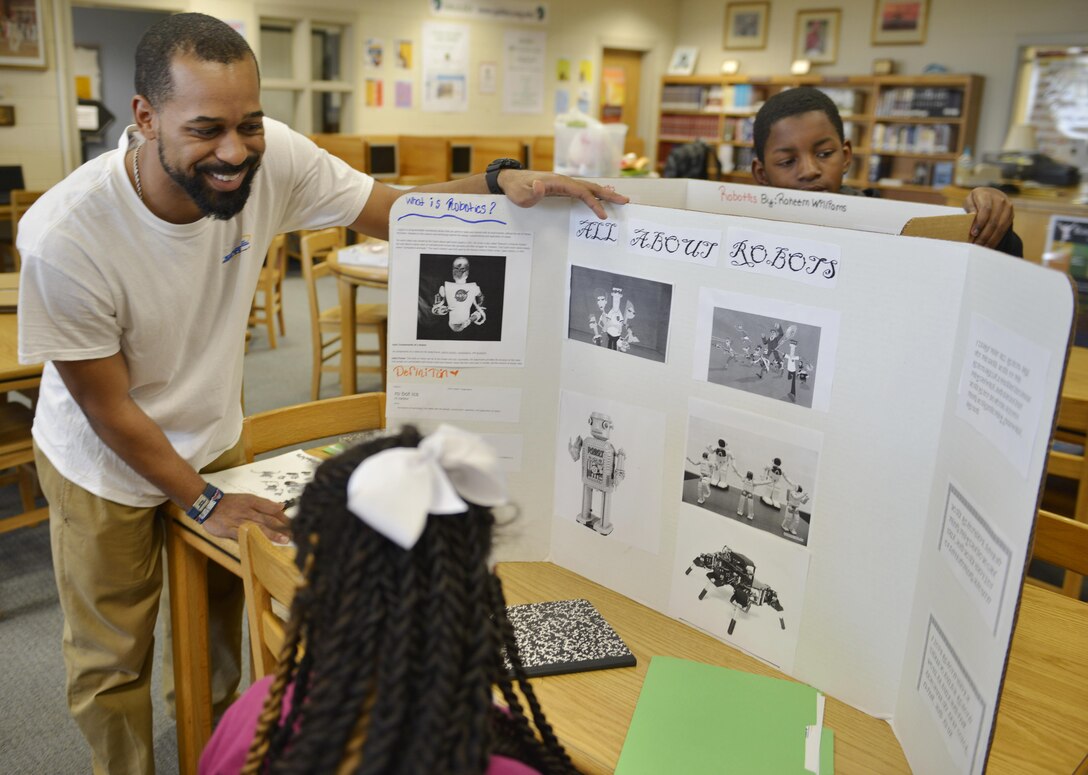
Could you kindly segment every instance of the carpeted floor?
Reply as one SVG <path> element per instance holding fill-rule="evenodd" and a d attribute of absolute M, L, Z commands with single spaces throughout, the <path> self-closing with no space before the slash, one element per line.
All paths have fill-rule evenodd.
<path fill-rule="evenodd" d="M 63 620 L 58 603 L 51 563 L 48 524 L 0 535 L 0 664 L 0 772 L 4 775 L 73 775 L 90 772 L 90 753 L 75 723 L 69 717 L 65 700 L 64 671 L 60 648 Z M 296 268 L 285 282 L 286 337 L 278 337 L 278 349 L 269 349 L 265 329 L 254 329 L 245 364 L 245 400 L 247 414 L 310 400 L 311 355 L 309 317 L 304 283 Z M 157 642 L 152 685 L 156 770 L 159 775 L 178 773 L 175 725 L 167 714 L 161 693 L 161 637 Z M 0 487 L 0 515 L 19 512 L 16 486 Z M 335 375 L 324 376 L 321 398 L 339 395 L 339 384 Z M 322 305 L 336 304 L 335 285 L 331 281 L 322 290 Z M 360 375 L 360 391 L 379 388 L 377 375 Z M 382 292 L 360 289 L 360 302 L 382 301 Z"/>

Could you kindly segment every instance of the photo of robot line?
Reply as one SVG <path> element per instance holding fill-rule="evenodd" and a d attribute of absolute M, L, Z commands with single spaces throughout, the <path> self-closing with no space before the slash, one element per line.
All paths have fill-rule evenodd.
<path fill-rule="evenodd" d="M 661 282 L 575 265 L 571 265 L 568 316 L 568 338 L 609 350 L 620 352 L 658 362 L 666 362 L 673 286 Z"/>
<path fill-rule="evenodd" d="M 689 419 L 682 493 L 683 501 L 798 544 L 807 546 L 812 525 L 815 476 L 818 456 L 815 451 L 783 440 L 764 437 L 739 428 L 732 428 L 692 415 Z"/>
<path fill-rule="evenodd" d="M 707 381 L 811 408 L 817 375 L 817 361 L 820 347 L 821 329 L 816 326 L 716 306 L 713 311 Z"/>
<path fill-rule="evenodd" d="M 420 254 L 417 324 L 417 340 L 501 341 L 505 290 L 506 256 L 434 254 Z"/>

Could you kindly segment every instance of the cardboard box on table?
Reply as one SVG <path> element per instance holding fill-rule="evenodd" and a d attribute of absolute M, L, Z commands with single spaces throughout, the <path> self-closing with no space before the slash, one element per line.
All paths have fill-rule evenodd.
<path fill-rule="evenodd" d="M 504 454 L 520 518 L 499 537 L 499 559 L 550 560 L 748 650 L 802 681 L 891 723 L 915 772 L 976 774 L 985 766 L 1071 328 L 1073 297 L 1065 276 L 967 243 L 897 236 L 914 219 L 941 215 L 940 227 L 970 223 L 950 208 L 693 181 L 611 181 L 634 199 L 600 224 L 582 203 L 555 198 L 526 211 L 494 197 L 423 195 L 399 199 L 392 216 L 388 410 L 391 423 L 413 422 L 428 430 L 442 420 L 486 434 Z M 689 456 L 725 427 L 738 460 L 766 441 L 811 457 L 804 542 L 696 504 Z M 717 356 L 713 309 L 729 309 L 819 329 L 822 337 L 805 401 L 787 400 L 785 375 L 767 373 L 779 395 L 756 394 L 756 368 L 737 360 L 730 385 L 709 381 Z M 598 290 L 570 282 L 589 275 L 669 287 L 671 295 L 647 327 L 662 361 L 574 340 L 577 313 Z M 493 257 L 502 257 L 501 330 L 487 343 L 422 333 L 435 290 L 432 267 L 469 255 L 489 314 L 494 316 Z M 611 415 L 614 448 L 625 448 L 627 473 L 612 495 L 613 534 L 604 536 L 576 522 L 583 486 L 568 443 L 590 434 L 588 407 Z M 684 573 L 698 553 L 718 551 L 724 544 L 754 561 L 756 580 L 776 588 L 783 612 L 764 606 L 736 612 L 699 572 Z M 786 260 L 753 262 L 756 242 L 772 256 L 798 255 L 792 272 Z M 771 462 L 748 454 L 740 467 Z"/>

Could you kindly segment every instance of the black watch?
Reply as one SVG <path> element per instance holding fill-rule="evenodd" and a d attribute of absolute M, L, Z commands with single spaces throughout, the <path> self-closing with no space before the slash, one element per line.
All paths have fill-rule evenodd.
<path fill-rule="evenodd" d="M 500 172 L 505 169 L 523 169 L 523 165 L 517 160 L 510 158 L 501 158 L 493 161 L 486 167 L 485 179 L 490 193 L 496 195 L 500 195 L 505 193 L 498 183 L 498 177 Z"/>

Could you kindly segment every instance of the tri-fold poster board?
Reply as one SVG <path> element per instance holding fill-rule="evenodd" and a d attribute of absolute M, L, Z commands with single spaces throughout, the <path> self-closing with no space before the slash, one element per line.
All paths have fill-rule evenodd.
<path fill-rule="evenodd" d="M 1064 274 L 961 242 L 898 235 L 935 215 L 944 229 L 955 209 L 700 181 L 611 181 L 633 198 L 599 221 L 582 202 L 556 198 L 524 210 L 499 197 L 419 193 L 400 198 L 392 213 L 388 409 L 390 423 L 415 423 L 426 431 L 445 421 L 485 434 L 503 458 L 518 515 L 498 531 L 498 559 L 553 561 L 744 650 L 788 674 L 891 724 L 916 773 L 979 773 L 986 762 L 1071 329 L 1074 296 Z"/>

